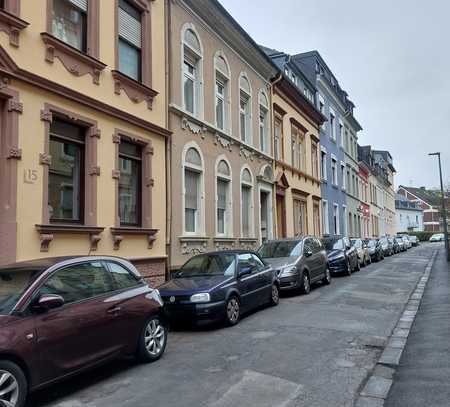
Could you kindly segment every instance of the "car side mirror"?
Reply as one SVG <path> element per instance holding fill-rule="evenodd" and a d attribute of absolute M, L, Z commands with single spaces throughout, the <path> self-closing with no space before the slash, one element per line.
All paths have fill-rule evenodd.
<path fill-rule="evenodd" d="M 252 272 L 252 267 L 248 266 L 249 267 L 244 267 L 240 268 L 238 275 L 240 277 L 247 276 L 245 275 L 250 275 Z"/>
<path fill-rule="evenodd" d="M 312 250 L 310 249 L 306 249 L 304 252 L 305 257 L 311 257 L 313 254 Z"/>
<path fill-rule="evenodd" d="M 39 297 L 39 298 L 35 304 L 35 308 L 36 307 L 43 310 L 49 310 L 61 307 L 64 305 L 64 299 L 60 295 L 50 294 L 44 294 Z"/>

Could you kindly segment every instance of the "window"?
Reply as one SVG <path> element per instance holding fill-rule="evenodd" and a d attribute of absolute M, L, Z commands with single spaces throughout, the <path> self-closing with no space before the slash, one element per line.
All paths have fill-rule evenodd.
<path fill-rule="evenodd" d="M 53 0 L 52 17 L 52 34 L 57 38 L 80 51 L 85 52 L 87 51 L 87 16 L 88 0 Z"/>
<path fill-rule="evenodd" d="M 72 222 L 83 223 L 84 195 L 84 170 L 85 148 L 85 129 L 69 123 L 56 119 L 51 123 L 50 130 L 49 152 L 52 158 L 49 169 L 48 202 L 49 217 L 51 222 Z"/>
<path fill-rule="evenodd" d="M 331 163 L 332 181 L 333 185 L 338 185 L 338 179 L 337 168 L 337 164 L 336 160 L 332 158 Z"/>
<path fill-rule="evenodd" d="M 329 234 L 329 219 L 328 206 L 328 202 L 325 200 L 323 200 L 322 203 L 322 226 L 323 232 L 325 235 Z"/>
<path fill-rule="evenodd" d="M 135 144 L 125 141 L 121 141 L 119 148 L 119 163 L 120 167 L 119 190 L 119 216 L 121 225 L 126 226 L 141 226 L 142 176 L 142 149 L 140 145 Z"/>
<path fill-rule="evenodd" d="M 252 179 L 252 175 L 248 169 L 244 169 L 242 172 L 241 181 L 241 218 L 242 232 L 241 230 L 242 237 L 251 237 L 253 230 L 253 222 L 252 218 L 253 214 L 253 209 L 252 186 L 253 186 Z"/>
<path fill-rule="evenodd" d="M 118 68 L 120 72 L 133 79 L 140 82 L 142 81 L 142 34 L 141 11 L 124 0 L 119 0 L 118 19 Z"/>
<path fill-rule="evenodd" d="M 282 122 L 281 118 L 277 117 L 275 118 L 274 131 L 274 156 L 275 160 L 280 160 L 281 158 L 281 154 L 282 148 L 281 144 L 282 138 Z"/>
<path fill-rule="evenodd" d="M 341 120 L 339 120 L 339 131 L 340 145 L 343 149 L 344 145 L 344 137 L 343 128 L 343 124 Z"/>
<path fill-rule="evenodd" d="M 232 222 L 231 209 L 232 202 L 231 197 L 231 172 L 228 163 L 224 160 L 220 160 L 217 166 L 217 217 L 216 221 L 217 229 L 217 235 L 226 236 L 231 235 L 231 226 Z"/>
<path fill-rule="evenodd" d="M 40 290 L 40 294 L 53 294 L 60 295 L 64 300 L 66 304 L 69 304 L 91 298 L 113 291 L 114 289 L 110 275 L 101 262 L 89 262 L 66 267 L 55 272 L 44 284 Z"/>
<path fill-rule="evenodd" d="M 202 72 L 201 61 L 202 63 L 202 52 L 200 43 L 198 38 L 192 29 L 186 29 L 183 38 L 183 75 L 183 106 L 185 110 L 195 116 L 199 116 L 201 107 L 200 108 L 202 88 L 201 84 Z"/>
<path fill-rule="evenodd" d="M 318 202 L 314 202 L 313 205 L 313 215 L 314 235 L 316 236 L 320 236 L 320 207 Z"/>
<path fill-rule="evenodd" d="M 321 151 L 321 177 L 323 180 L 327 180 L 327 155 L 325 151 Z"/>
<path fill-rule="evenodd" d="M 306 154 L 305 142 L 305 138 L 304 134 L 298 132 L 297 156 L 297 168 L 303 171 L 305 171 L 306 167 L 306 159 L 305 152 Z"/>
<path fill-rule="evenodd" d="M 112 277 L 114 283 L 115 289 L 125 289 L 133 287 L 140 285 L 139 279 L 123 266 L 117 263 L 113 262 L 106 262 L 107 265 Z"/>
<path fill-rule="evenodd" d="M 251 143 L 251 89 L 250 84 L 245 75 L 241 75 L 239 84 L 240 86 L 240 102 L 239 106 L 240 136 L 242 141 L 249 144 Z"/>
<path fill-rule="evenodd" d="M 335 127 L 335 117 L 334 113 L 330 112 L 330 138 L 335 141 L 336 140 Z"/>
<path fill-rule="evenodd" d="M 318 173 L 319 170 L 318 165 L 318 150 L 317 143 L 313 141 L 311 143 L 311 154 L 312 172 L 312 176 L 316 178 L 318 178 L 319 174 Z"/>
<path fill-rule="evenodd" d="M 347 187 L 348 193 L 351 193 L 351 186 L 352 188 L 350 176 L 350 171 L 351 170 L 347 169 L 347 181 L 346 185 Z"/>
<path fill-rule="evenodd" d="M 229 109 L 230 105 L 229 100 L 229 73 L 228 64 L 222 56 L 219 55 L 215 57 L 215 76 L 216 80 L 215 89 L 215 107 L 216 125 L 220 130 L 229 131 Z"/>
<path fill-rule="evenodd" d="M 259 136 L 260 150 L 264 152 L 269 152 L 269 143 L 267 139 L 269 134 L 268 127 L 268 105 L 269 107 L 268 100 L 266 94 L 262 91 L 260 91 L 259 98 Z"/>
<path fill-rule="evenodd" d="M 341 170 L 342 184 L 342 188 L 345 189 L 346 189 L 346 184 L 345 169 L 345 165 L 343 164 L 341 164 Z"/>
<path fill-rule="evenodd" d="M 303 236 L 307 234 L 307 204 L 305 200 L 301 199 L 293 199 L 294 215 L 294 236 Z"/>
<path fill-rule="evenodd" d="M 335 235 L 338 235 L 339 233 L 339 209 L 337 204 L 333 204 L 333 231 Z"/>
<path fill-rule="evenodd" d="M 195 148 L 191 147 L 186 152 L 184 166 L 184 215 L 185 219 L 184 226 L 186 233 L 196 234 L 200 232 L 202 227 L 201 218 L 201 214 L 203 209 L 202 205 L 203 189 L 203 173 L 202 160 L 200 154 Z"/>
<path fill-rule="evenodd" d="M 349 232 L 347 222 L 347 207 L 345 206 L 343 206 L 342 214 L 343 218 L 343 235 L 347 235 L 347 234 L 351 235 L 352 234 L 347 232 Z"/>

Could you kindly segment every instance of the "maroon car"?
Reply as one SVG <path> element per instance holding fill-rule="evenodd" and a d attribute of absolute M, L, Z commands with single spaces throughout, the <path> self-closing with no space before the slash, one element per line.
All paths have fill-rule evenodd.
<path fill-rule="evenodd" d="M 92 256 L 82 257 L 49 258 L 18 263 L 0 268 L 0 406 L 23 407 L 28 392 L 55 382 L 110 359 L 125 355 L 136 355 L 140 361 L 150 362 L 162 357 L 167 340 L 167 332 L 160 293 L 146 284 L 132 264 L 125 260 L 113 257 Z"/>

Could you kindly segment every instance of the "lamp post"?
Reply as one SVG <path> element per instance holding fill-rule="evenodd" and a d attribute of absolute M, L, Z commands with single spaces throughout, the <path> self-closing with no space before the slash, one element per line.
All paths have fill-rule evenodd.
<path fill-rule="evenodd" d="M 442 213 L 444 232 L 445 248 L 446 250 L 447 260 L 450 261 L 449 240 L 448 232 L 447 215 L 447 209 L 445 203 L 445 196 L 444 192 L 443 183 L 441 163 L 441 155 L 440 151 L 435 153 L 429 153 L 429 156 L 436 156 L 438 157 L 439 167 L 440 181 L 441 193 L 442 209 Z"/>

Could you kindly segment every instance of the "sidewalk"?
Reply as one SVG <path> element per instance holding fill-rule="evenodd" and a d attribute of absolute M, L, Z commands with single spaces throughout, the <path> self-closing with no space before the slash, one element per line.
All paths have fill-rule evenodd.
<path fill-rule="evenodd" d="M 394 377 L 394 381 L 384 407 L 450 407 L 450 270 L 442 248 L 437 256 L 418 312 L 397 370 Z"/>

